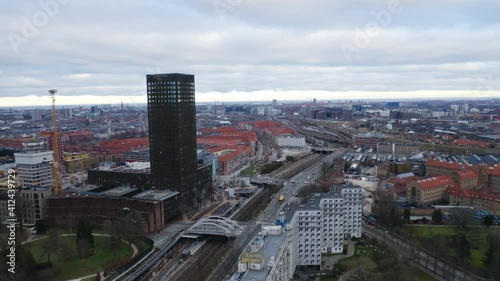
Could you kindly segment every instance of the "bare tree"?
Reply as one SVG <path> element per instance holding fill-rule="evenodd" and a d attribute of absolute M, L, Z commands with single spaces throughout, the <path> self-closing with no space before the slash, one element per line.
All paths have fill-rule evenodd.
<path fill-rule="evenodd" d="M 49 263 L 49 265 L 51 261 L 50 261 L 52 254 L 57 252 L 62 249 L 63 245 L 63 244 L 60 238 L 57 228 L 53 227 L 52 227 L 48 229 L 48 236 L 45 240 L 44 238 L 42 246 L 43 252 L 43 256 L 47 256 L 47 263 Z"/>
<path fill-rule="evenodd" d="M 123 240 L 130 244 L 138 242 L 142 238 L 143 234 L 143 226 L 144 220 L 142 216 L 137 211 L 130 210 L 122 216 L 113 222 L 110 233 L 111 238 L 114 239 Z"/>

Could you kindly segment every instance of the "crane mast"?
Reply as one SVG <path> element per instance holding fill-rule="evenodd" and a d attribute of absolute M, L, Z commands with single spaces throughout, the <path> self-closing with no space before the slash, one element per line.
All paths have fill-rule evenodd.
<path fill-rule="evenodd" d="M 52 89 L 49 91 L 52 101 L 52 122 L 53 126 L 52 141 L 52 146 L 54 157 L 52 169 L 53 177 L 53 189 L 52 191 L 54 195 L 60 195 L 62 188 L 62 183 L 60 171 L 59 154 L 59 146 L 57 128 L 56 108 L 55 103 L 55 94 L 58 90 Z"/>

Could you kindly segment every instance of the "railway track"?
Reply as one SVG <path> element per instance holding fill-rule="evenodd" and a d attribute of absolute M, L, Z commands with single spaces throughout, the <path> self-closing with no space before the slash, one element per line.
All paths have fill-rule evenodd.
<path fill-rule="evenodd" d="M 221 249 L 224 249 L 221 244 L 224 242 L 213 240 L 208 240 L 199 250 L 196 255 L 191 257 L 180 266 L 177 271 L 173 272 L 173 274 L 169 276 L 164 276 L 169 278 L 167 279 L 173 281 L 198 280 L 202 280 L 204 276 L 208 276 L 211 272 L 204 272 L 203 268 L 206 268 L 206 261 L 212 259 L 217 256 L 220 256 Z"/>
<path fill-rule="evenodd" d="M 189 247 L 193 244 L 193 241 L 189 240 L 188 240 L 178 249 L 174 250 L 178 253 L 169 259 L 168 256 L 159 263 L 156 267 L 151 273 L 152 276 L 143 280 L 154 281 L 159 281 L 164 280 L 164 275 L 167 274 L 170 269 L 174 266 L 178 264 L 181 258 L 181 254 L 183 250 Z"/>
<path fill-rule="evenodd" d="M 281 179 L 286 179 L 293 175 L 296 170 L 299 170 L 311 165 L 319 161 L 323 158 L 325 157 L 325 155 L 319 154 L 313 154 L 293 163 L 289 165 L 279 169 L 269 174 L 270 177 L 273 177 Z"/>

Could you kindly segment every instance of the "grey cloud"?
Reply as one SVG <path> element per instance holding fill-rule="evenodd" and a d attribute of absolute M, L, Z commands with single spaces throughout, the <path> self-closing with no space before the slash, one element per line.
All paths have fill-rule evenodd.
<path fill-rule="evenodd" d="M 71 1 L 39 31 L 36 36 L 20 46 L 17 55 L 13 51 L 7 37 L 8 32 L 20 33 L 22 28 L 21 17 L 29 17 L 41 8 L 35 4 L 9 2 L 0 14 L 0 21 L 7 23 L 0 27 L 0 97 L 27 95 L 45 95 L 47 87 L 58 87 L 62 95 L 136 95 L 145 92 L 145 74 L 152 71 L 192 73 L 196 75 L 197 92 L 257 91 L 269 89 L 345 91 L 473 90 L 478 86 L 478 77 L 494 76 L 492 84 L 500 90 L 500 21 L 492 15 L 500 10 L 498 1 L 485 1 L 480 5 L 473 1 L 444 1 L 437 3 L 429 1 L 402 1 L 403 11 L 393 17 L 390 24 L 370 40 L 369 45 L 353 55 L 351 62 L 347 62 L 339 46 L 343 43 L 353 44 L 357 28 L 363 29 L 366 23 L 374 19 L 369 12 L 383 10 L 389 1 L 257 1 L 243 0 L 220 19 L 213 5 L 215 1 L 158 0 L 144 3 L 139 1 Z"/>

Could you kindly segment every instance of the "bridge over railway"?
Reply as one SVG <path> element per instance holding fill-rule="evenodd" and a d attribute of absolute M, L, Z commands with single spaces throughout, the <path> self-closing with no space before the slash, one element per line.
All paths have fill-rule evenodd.
<path fill-rule="evenodd" d="M 318 147 L 312 147 L 311 150 L 314 153 L 325 154 L 329 154 L 339 150 L 338 148 L 334 148 Z"/>
<path fill-rule="evenodd" d="M 217 216 L 209 216 L 200 219 L 193 225 L 189 228 L 183 232 L 182 237 L 187 238 L 194 238 L 200 235 L 212 235 L 217 236 L 236 237 L 240 232 L 240 227 L 237 222 L 232 220 L 225 217 Z"/>

